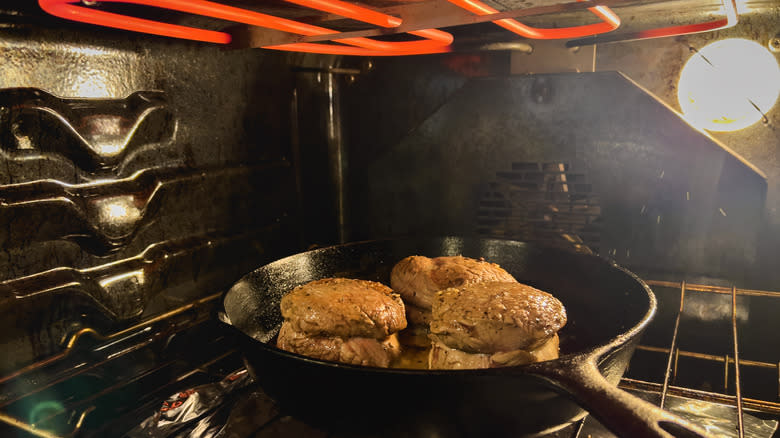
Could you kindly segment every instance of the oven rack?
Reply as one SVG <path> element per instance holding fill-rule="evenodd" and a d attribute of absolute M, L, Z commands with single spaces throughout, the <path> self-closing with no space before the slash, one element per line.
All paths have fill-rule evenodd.
<path fill-rule="evenodd" d="M 666 365 L 663 382 L 658 383 L 626 378 L 619 383 L 622 388 L 648 391 L 660 394 L 660 407 L 664 407 L 667 395 L 672 395 L 728 405 L 736 408 L 735 426 L 740 438 L 744 437 L 743 417 L 745 409 L 776 415 L 780 414 L 780 405 L 777 401 L 743 398 L 741 387 L 741 374 L 744 368 L 754 368 L 775 369 L 777 377 L 778 400 L 780 400 L 780 362 L 777 363 L 740 359 L 739 337 L 737 319 L 737 296 L 750 296 L 780 298 L 780 292 L 737 288 L 734 284 L 730 287 L 696 284 L 689 284 L 684 281 L 676 282 L 653 280 L 645 280 L 651 286 L 679 289 L 679 308 L 677 309 L 673 332 L 669 348 L 663 348 L 641 345 L 636 349 L 666 355 Z M 733 353 L 722 356 L 678 349 L 678 337 L 680 330 L 680 321 L 685 309 L 686 292 L 694 292 L 731 295 L 731 316 L 730 325 L 732 337 Z M 723 393 L 717 393 L 676 386 L 671 384 L 677 377 L 679 357 L 688 357 L 713 362 L 723 363 Z M 729 370 L 733 368 L 735 385 L 733 395 L 729 393 Z"/>
<path fill-rule="evenodd" d="M 664 407 L 666 397 L 670 395 L 733 406 L 737 413 L 735 423 L 739 436 L 743 436 L 742 417 L 745 410 L 780 416 L 780 363 L 771 363 L 740 358 L 736 306 L 737 296 L 754 296 L 780 298 L 780 292 L 677 282 L 648 280 L 647 285 L 678 289 L 680 303 L 669 348 L 639 345 L 637 350 L 666 355 L 666 366 L 662 383 L 626 378 L 622 379 L 619 386 L 624 389 L 645 391 L 660 395 L 660 406 Z M 134 377 L 110 384 L 82 400 L 69 400 L 62 409 L 45 420 L 64 419 L 55 432 L 42 426 L 46 421 L 33 424 L 8 412 L 8 407 L 16 403 L 32 400 L 39 394 L 52 386 L 61 384 L 88 372 L 101 373 L 109 364 L 136 352 L 155 348 L 170 342 L 171 337 L 213 321 L 214 308 L 222 294 L 217 292 L 108 335 L 103 335 L 91 328 L 83 328 L 63 340 L 64 349 L 61 353 L 36 362 L 0 378 L 0 422 L 29 436 L 48 438 L 64 438 L 84 435 L 84 425 L 89 416 L 100 407 L 98 398 L 119 393 L 131 385 L 160 373 L 174 361 L 165 359 Z M 677 343 L 686 295 L 692 292 L 731 295 L 731 323 L 733 354 L 722 356 L 680 349 Z M 211 350 L 211 355 L 176 369 L 177 373 L 164 384 L 145 389 L 148 406 L 153 410 L 165 397 L 189 384 L 189 378 L 218 364 L 225 370 L 231 371 L 240 366 L 240 356 L 236 346 L 217 337 L 214 342 L 222 347 Z M 680 357 L 687 357 L 723 364 L 724 384 L 722 394 L 674 385 Z M 772 369 L 777 370 L 778 397 L 776 401 L 747 398 L 741 397 L 740 374 L 754 368 Z M 105 356 L 86 362 L 80 358 L 80 346 L 90 337 L 101 341 L 92 351 L 106 351 Z M 264 420 L 263 427 L 305 427 L 288 418 L 275 415 Z M 731 392 L 728 385 L 730 372 L 734 372 L 736 386 Z M 102 424 L 101 429 L 111 430 L 111 425 Z M 126 411 L 137 410 L 138 406 L 129 406 Z M 26 387 L 25 391 L 16 391 L 20 387 Z M 279 421 L 291 423 L 278 425 Z M 114 344 L 115 348 L 105 348 Z"/>
<path fill-rule="evenodd" d="M 185 362 L 178 354 L 188 355 L 186 347 L 168 355 L 161 354 L 176 338 L 209 323 L 216 323 L 213 318 L 214 306 L 223 293 L 217 293 L 193 301 L 124 329 L 105 335 L 90 327 L 84 327 L 62 340 L 63 350 L 57 354 L 31 364 L 0 378 L 0 425 L 5 424 L 28 436 L 51 438 L 80 436 L 85 422 L 100 406 L 99 400 L 119 394 L 131 386 L 146 381 L 157 382 L 144 387 L 145 394 L 136 399 L 150 400 L 158 406 L 160 401 L 178 389 L 178 385 L 187 382 L 190 378 L 214 365 L 230 359 L 234 369 L 240 362 L 237 346 L 215 331 L 211 339 L 204 338 L 197 348 L 204 353 L 193 352 Z M 106 383 L 77 400 L 69 394 L 58 394 L 58 387 L 91 376 L 105 376 Z M 35 406 L 59 403 L 51 398 L 52 393 L 63 398 L 62 405 L 35 423 L 23 420 L 17 413 L 8 412 L 16 406 Z M 144 360 L 152 350 L 155 359 L 127 375 L 111 379 L 105 370 L 121 368 L 122 361 Z M 95 345 L 90 344 L 90 339 L 100 341 Z"/>

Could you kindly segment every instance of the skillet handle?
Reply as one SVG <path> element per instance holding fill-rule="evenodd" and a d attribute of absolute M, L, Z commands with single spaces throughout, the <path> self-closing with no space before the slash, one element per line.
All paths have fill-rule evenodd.
<path fill-rule="evenodd" d="M 533 367 L 531 374 L 541 377 L 572 398 L 618 437 L 633 438 L 645 437 L 650 438 L 670 438 L 674 437 L 685 438 L 705 438 L 709 436 L 705 431 L 689 422 L 650 403 L 640 399 L 624 391 L 609 383 L 600 372 L 593 357 L 580 357 L 567 360 L 565 359 L 553 362 L 542 362 Z"/>

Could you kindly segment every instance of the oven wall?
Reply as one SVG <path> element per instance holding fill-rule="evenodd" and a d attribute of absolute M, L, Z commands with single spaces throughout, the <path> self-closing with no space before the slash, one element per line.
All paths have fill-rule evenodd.
<path fill-rule="evenodd" d="M 291 65 L 318 68 L 331 62 L 328 58 L 311 59 L 270 52 L 225 50 L 219 47 L 69 25 L 40 15 L 34 8 L 2 9 L 0 33 L 0 304 L 4 315 L 0 340 L 6 353 L 0 360 L 0 374 L 61 351 L 68 336 L 87 328 L 107 334 L 200 297 L 222 292 L 243 274 L 266 262 L 303 248 L 300 214 L 299 154 L 293 148 L 293 98 L 296 85 Z"/>

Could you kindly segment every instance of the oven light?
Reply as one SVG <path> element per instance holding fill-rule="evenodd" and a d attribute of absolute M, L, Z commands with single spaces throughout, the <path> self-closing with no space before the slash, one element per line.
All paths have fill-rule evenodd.
<path fill-rule="evenodd" d="M 734 131 L 750 126 L 762 119 L 774 105 L 780 92 L 780 68 L 773 54 L 757 42 L 744 39 L 725 39 L 707 45 L 693 55 L 683 67 L 678 86 L 678 98 L 683 114 L 695 126 L 712 131 Z"/>

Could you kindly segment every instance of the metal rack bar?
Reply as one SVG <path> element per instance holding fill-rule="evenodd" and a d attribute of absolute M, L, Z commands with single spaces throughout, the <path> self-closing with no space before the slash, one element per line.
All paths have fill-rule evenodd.
<path fill-rule="evenodd" d="M 71 406 L 69 408 L 74 409 L 85 404 L 92 403 L 101 398 L 134 383 L 159 371 L 172 365 L 176 361 L 169 361 L 132 378 L 107 387 L 100 391 L 95 393 Z M 232 349 L 211 359 L 193 368 L 189 371 L 179 376 L 168 384 L 157 389 L 160 390 L 182 381 L 187 378 L 199 372 L 201 372 L 209 366 L 233 354 L 237 353 L 237 349 Z M 85 411 L 86 412 L 96 409 L 95 404 L 89 404 Z M 45 418 L 44 420 L 49 420 L 52 418 Z"/>
<path fill-rule="evenodd" d="M 105 336 L 93 329 L 88 327 L 78 331 L 62 342 L 66 346 L 62 352 L 42 360 L 26 366 L 6 376 L 0 377 L 0 385 L 10 380 L 66 358 L 72 352 L 78 341 L 84 335 L 89 334 L 101 340 L 108 340 L 117 338 L 145 328 L 159 322 L 163 321 L 192 309 L 209 303 L 219 298 L 223 294 L 217 293 L 197 300 L 124 329 Z"/>
<path fill-rule="evenodd" d="M 64 373 L 56 378 L 39 385 L 29 391 L 14 397 L 9 397 L 0 404 L 0 409 L 20 400 L 41 392 L 51 387 L 70 379 L 78 376 L 86 372 L 99 367 L 117 358 L 125 356 L 125 355 L 141 349 L 153 343 L 154 339 L 148 339 L 140 343 L 135 344 L 129 348 L 124 350 L 119 354 L 113 356 L 108 359 L 90 363 L 85 363 L 81 366 L 74 368 L 73 372 Z"/>
<path fill-rule="evenodd" d="M 730 356 L 720 356 L 677 349 L 675 353 L 680 356 L 685 357 L 706 360 L 723 363 L 733 364 L 734 362 Z M 748 366 L 772 369 L 778 369 L 778 364 L 752 360 L 740 359 L 740 366 Z M 669 354 L 670 350 L 668 348 L 639 345 L 636 349 L 645 351 Z"/>
<path fill-rule="evenodd" d="M 79 414 L 78 418 L 74 426 L 70 432 L 66 434 L 62 435 L 56 435 L 49 432 L 45 432 L 45 435 L 40 435 L 45 437 L 68 438 L 72 437 L 77 436 L 83 425 L 86 418 L 90 413 L 97 408 L 94 406 L 90 406 Z M 26 424 L 20 428 L 26 430 L 24 426 L 35 428 L 35 425 L 30 425 Z M 42 430 L 36 429 L 39 433 Z M 21 427 L 18 424 L 14 426 Z"/>
<path fill-rule="evenodd" d="M 729 405 L 736 407 L 736 397 L 728 395 L 675 386 L 671 384 L 668 389 L 668 394 L 673 396 L 684 397 L 709 402 L 719 403 Z M 748 398 L 742 398 L 743 409 L 747 409 L 771 414 L 780 415 L 780 403 Z M 662 384 L 653 382 L 649 382 L 630 378 L 623 378 L 619 384 L 619 388 L 634 390 L 646 391 L 659 393 L 662 389 Z"/>
<path fill-rule="evenodd" d="M 686 284 L 686 290 L 689 291 L 706 292 L 722 294 L 732 294 L 732 288 L 728 287 L 696 284 Z M 746 296 L 756 296 L 780 298 L 780 291 L 771 291 L 735 288 L 736 294 Z M 675 288 L 680 289 L 682 282 L 663 281 L 655 280 L 646 280 L 645 283 L 652 286 L 658 286 L 662 287 Z"/>
<path fill-rule="evenodd" d="M 676 379 L 677 369 L 677 362 L 676 358 L 679 357 L 679 351 L 676 348 L 680 322 L 684 307 L 686 283 L 682 280 L 680 290 L 680 306 L 676 317 L 672 339 L 668 354 L 666 370 L 665 371 L 660 403 L 660 407 L 664 409 L 666 396 L 668 389 L 670 376 L 672 369 L 673 358 L 675 358 L 674 363 L 674 376 Z M 678 351 L 677 355 L 674 354 L 675 351 Z"/>
<path fill-rule="evenodd" d="M 742 401 L 740 377 L 738 339 L 737 316 L 737 305 L 736 300 L 737 296 L 736 287 L 732 285 L 732 327 L 734 351 L 735 384 L 738 428 L 739 438 L 744 438 L 743 415 L 743 405 Z"/>
<path fill-rule="evenodd" d="M 86 327 L 62 339 L 63 351 L 57 354 L 24 367 L 10 374 L 0 378 L 0 384 L 8 384 L 27 374 L 40 371 L 45 367 L 62 362 L 74 353 L 82 336 L 89 335 L 100 340 L 116 342 L 120 340 L 129 339 L 132 344 L 108 355 L 104 358 L 94 362 L 82 363 L 55 375 L 55 379 L 43 383 L 21 394 L 17 394 L 3 402 L 4 406 L 35 394 L 52 386 L 104 365 L 131 352 L 144 348 L 156 341 L 159 333 L 170 333 L 185 330 L 209 318 L 210 312 L 202 312 L 221 297 L 222 293 L 216 293 L 191 302 L 118 331 L 105 335 L 92 328 Z M 138 380 L 157 372 L 173 364 L 175 360 L 159 364 L 153 368 L 132 378 L 106 387 L 87 398 L 77 402 L 69 408 L 75 413 L 73 427 L 70 431 L 63 433 L 54 432 L 40 427 L 61 413 L 57 413 L 34 424 L 30 424 L 4 412 L 0 412 L 0 423 L 6 424 L 35 436 L 45 438 L 57 438 L 76 436 L 82 426 L 87 415 L 96 409 L 95 401 L 100 397 L 119 391 Z M 235 353 L 235 348 L 211 358 L 156 390 L 164 390 L 218 361 Z M 174 318 L 190 311 L 197 312 L 183 321 Z M 134 339 L 139 334 L 143 335 L 141 339 Z"/>
<path fill-rule="evenodd" d="M 587 416 L 578 421 L 576 428 L 576 431 L 574 435 L 575 438 L 579 438 L 584 427 Z"/>
<path fill-rule="evenodd" d="M 733 285 L 729 287 L 695 284 L 690 284 L 684 281 L 679 282 L 652 280 L 645 280 L 648 285 L 680 289 L 680 307 L 676 319 L 670 348 L 639 345 L 638 350 L 667 354 L 667 364 L 663 383 L 648 382 L 626 378 L 621 381 L 620 386 L 627 389 L 636 389 L 661 393 L 661 407 L 663 407 L 668 394 L 706 401 L 729 404 L 735 407 L 737 416 L 736 425 L 740 437 L 744 436 L 743 414 L 745 408 L 772 414 L 780 414 L 780 403 L 764 400 L 746 398 L 742 397 L 741 378 L 741 366 L 777 370 L 778 397 L 780 400 L 780 362 L 776 363 L 742 359 L 739 356 L 739 345 L 737 319 L 737 295 L 776 298 L 780 298 L 780 292 L 750 289 L 741 289 Z M 677 345 L 681 315 L 684 310 L 684 298 L 687 291 L 722 294 L 731 294 L 731 322 L 733 349 L 733 357 L 728 354 L 721 356 L 691 351 L 680 350 Z M 723 363 L 723 394 L 715 393 L 680 387 L 672 385 L 677 374 L 678 361 L 682 357 Z M 727 395 L 729 387 L 729 367 L 734 364 L 734 373 L 735 387 L 733 396 Z"/>
<path fill-rule="evenodd" d="M 728 379 L 729 361 L 729 357 L 728 355 L 724 355 L 724 383 L 723 387 L 724 389 L 724 393 L 728 393 Z"/>
<path fill-rule="evenodd" d="M 28 424 L 27 423 L 12 416 L 8 415 L 4 413 L 0 413 L 0 422 L 8 424 L 26 432 L 34 436 L 42 438 L 61 438 L 59 435 L 53 434 L 51 432 L 37 428 Z"/>
<path fill-rule="evenodd" d="M 43 429 L 39 429 L 35 426 L 4 413 L 0 412 L 0 421 L 18 428 L 35 436 L 42 438 L 66 438 L 76 436 L 83 425 L 85 419 L 88 414 L 97 409 L 97 406 L 93 402 L 102 397 L 112 393 L 134 383 L 171 365 L 174 361 L 170 361 L 162 364 L 133 378 L 108 387 L 97 393 L 81 401 L 70 407 L 71 410 L 87 403 L 87 407 L 81 411 L 73 428 L 69 433 L 63 434 L 57 434 Z M 165 390 L 193 375 L 204 370 L 215 363 L 237 352 L 235 348 L 226 352 L 198 365 L 185 373 L 180 375 L 167 384 L 156 389 L 157 392 Z M 41 419 L 41 424 L 49 421 L 60 413 L 56 413 L 49 417 Z"/>

